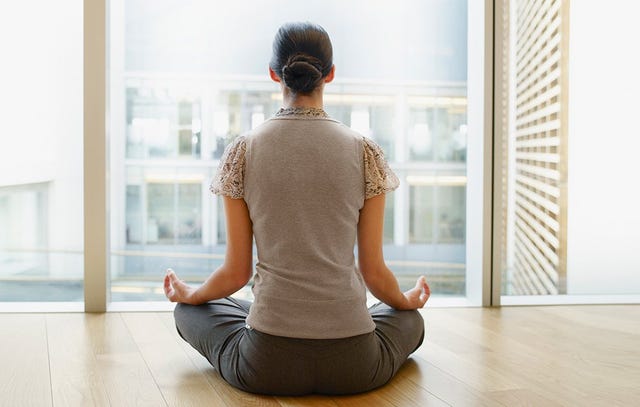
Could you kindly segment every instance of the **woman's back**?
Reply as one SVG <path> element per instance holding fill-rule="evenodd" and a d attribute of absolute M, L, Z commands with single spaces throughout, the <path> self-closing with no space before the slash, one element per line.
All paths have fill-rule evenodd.
<path fill-rule="evenodd" d="M 251 216 L 258 254 L 254 290 L 255 301 L 247 323 L 266 333 L 304 338 L 337 338 L 357 335 L 373 331 L 374 325 L 367 311 L 365 286 L 356 268 L 353 250 L 356 238 L 359 213 L 364 201 L 363 138 L 339 122 L 319 116 L 308 110 L 291 110 L 269 120 L 246 137 L 244 194 Z"/>

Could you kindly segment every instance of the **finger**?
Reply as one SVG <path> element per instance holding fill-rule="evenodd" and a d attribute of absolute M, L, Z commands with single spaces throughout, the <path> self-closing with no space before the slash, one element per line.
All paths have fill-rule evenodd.
<path fill-rule="evenodd" d="M 430 288 L 424 276 L 421 276 L 418 280 L 419 283 L 422 291 L 426 292 L 430 292 Z"/>
<path fill-rule="evenodd" d="M 423 291 L 421 295 L 420 296 L 420 301 L 422 304 L 424 306 L 430 297 L 430 291 Z"/>
<path fill-rule="evenodd" d="M 167 275 L 170 280 L 171 284 L 174 285 L 180 282 L 179 278 L 177 276 L 173 270 L 169 270 L 168 274 Z"/>
<path fill-rule="evenodd" d="M 175 293 L 173 288 L 170 283 L 169 280 L 168 276 L 165 277 L 164 286 L 164 292 L 166 297 L 171 300 L 171 298 L 174 294 Z"/>
<path fill-rule="evenodd" d="M 426 281 L 426 279 L 424 276 L 420 276 L 417 282 L 417 287 L 419 287 L 421 293 L 430 293 L 430 289 Z"/>
<path fill-rule="evenodd" d="M 165 289 L 165 295 L 170 301 L 174 302 L 175 298 L 175 291 L 173 288 L 169 287 L 168 289 Z"/>

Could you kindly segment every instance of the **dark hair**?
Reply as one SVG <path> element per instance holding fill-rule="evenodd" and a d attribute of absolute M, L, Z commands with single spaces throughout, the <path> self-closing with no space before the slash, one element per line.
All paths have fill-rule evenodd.
<path fill-rule="evenodd" d="M 280 27 L 273 42 L 273 53 L 270 66 L 287 87 L 295 93 L 309 94 L 320 85 L 322 79 L 329 74 L 333 65 L 332 58 L 332 46 L 329 36 L 321 26 L 307 22 L 303 23 L 287 23 Z"/>

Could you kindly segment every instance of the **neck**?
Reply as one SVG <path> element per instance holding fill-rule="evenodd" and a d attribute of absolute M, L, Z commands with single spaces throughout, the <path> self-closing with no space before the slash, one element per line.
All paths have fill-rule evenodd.
<path fill-rule="evenodd" d="M 283 91 L 283 108 L 312 108 L 323 109 L 323 94 L 322 89 L 317 89 L 310 94 L 306 95 L 292 94 L 286 87 Z"/>

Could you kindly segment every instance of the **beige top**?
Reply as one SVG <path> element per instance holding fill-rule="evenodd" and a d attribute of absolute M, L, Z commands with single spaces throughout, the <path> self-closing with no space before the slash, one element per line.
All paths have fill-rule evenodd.
<path fill-rule="evenodd" d="M 355 262 L 354 249 L 360 210 L 365 199 L 396 189 L 399 181 L 388 165 L 379 146 L 328 116 L 320 109 L 299 109 L 282 109 L 275 116 L 247 134 L 236 138 L 226 149 L 211 187 L 211 192 L 246 201 L 252 222 L 258 257 L 253 289 L 255 299 L 246 322 L 258 331 L 279 336 L 320 339 L 348 337 L 371 332 L 375 327 L 366 307 L 366 288 Z"/>

